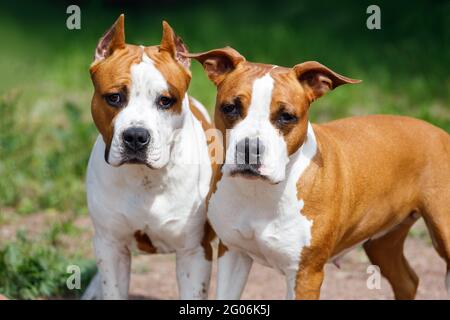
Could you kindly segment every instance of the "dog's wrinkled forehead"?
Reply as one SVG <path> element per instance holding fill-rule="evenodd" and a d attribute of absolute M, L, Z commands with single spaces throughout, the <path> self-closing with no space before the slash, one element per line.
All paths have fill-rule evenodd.
<path fill-rule="evenodd" d="M 189 81 L 189 76 L 183 68 L 165 51 L 159 51 L 158 46 L 147 47 L 131 45 L 127 44 L 124 48 L 116 51 L 107 59 L 96 65 L 91 68 L 91 73 L 95 89 L 99 91 L 107 91 L 114 88 L 125 87 L 129 88 L 131 85 L 131 72 L 132 66 L 145 62 L 152 64 L 164 78 L 169 85 L 182 93 L 186 92 Z"/>
<path fill-rule="evenodd" d="M 102 92 L 121 87 L 129 87 L 131 84 L 131 66 L 142 61 L 142 55 L 143 51 L 141 47 L 132 45 L 126 45 L 123 49 L 115 51 L 109 58 L 91 67 L 91 75 L 95 89 Z"/>
<path fill-rule="evenodd" d="M 289 104 L 299 108 L 306 107 L 307 101 L 304 91 L 297 79 L 290 69 L 274 65 L 245 62 L 238 66 L 235 71 L 231 72 L 218 87 L 218 103 L 237 98 L 243 100 L 242 106 L 245 108 L 250 106 L 252 99 L 255 100 L 253 106 L 258 105 L 260 101 L 268 101 L 272 109 L 276 108 L 277 104 Z M 258 96 L 266 96 L 262 100 Z"/>

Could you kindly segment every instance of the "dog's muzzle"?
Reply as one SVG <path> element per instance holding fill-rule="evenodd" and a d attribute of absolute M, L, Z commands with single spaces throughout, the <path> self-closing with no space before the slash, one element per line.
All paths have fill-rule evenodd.
<path fill-rule="evenodd" d="M 133 163 L 146 162 L 146 152 L 149 144 L 151 140 L 151 136 L 148 130 L 144 128 L 140 127 L 132 127 L 125 130 L 122 135 L 122 140 L 124 147 L 124 157 L 126 160 L 125 162 Z"/>
<path fill-rule="evenodd" d="M 235 155 L 235 163 L 236 165 L 234 169 L 231 173 L 232 176 L 239 175 L 249 178 L 263 178 L 260 172 L 261 160 L 264 154 L 265 149 L 264 145 L 261 140 L 257 137 L 251 138 L 246 137 L 240 141 L 236 144 Z"/>

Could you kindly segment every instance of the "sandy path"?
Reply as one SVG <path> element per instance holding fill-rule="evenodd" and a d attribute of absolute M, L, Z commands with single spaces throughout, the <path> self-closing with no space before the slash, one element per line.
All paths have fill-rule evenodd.
<path fill-rule="evenodd" d="M 322 299 L 392 299 L 393 295 L 390 286 L 386 280 L 382 279 L 381 288 L 371 290 L 367 288 L 366 283 L 368 276 L 367 269 L 369 262 L 362 249 L 357 248 L 342 258 L 340 262 L 340 270 L 334 264 L 326 265 L 326 274 L 321 296 Z M 135 299 L 175 299 L 177 296 L 175 276 L 175 259 L 173 255 L 158 255 L 156 256 L 138 256 L 134 258 L 131 285 L 131 297 Z M 449 299 L 445 287 L 445 264 L 432 247 L 423 240 L 408 238 L 406 245 L 406 255 L 411 265 L 419 276 L 420 281 L 417 299 Z M 243 299 L 283 299 L 285 295 L 285 287 L 284 278 L 269 268 L 254 264 L 246 287 L 243 295 Z M 214 267 L 211 292 L 214 292 L 215 275 L 216 271 Z"/>

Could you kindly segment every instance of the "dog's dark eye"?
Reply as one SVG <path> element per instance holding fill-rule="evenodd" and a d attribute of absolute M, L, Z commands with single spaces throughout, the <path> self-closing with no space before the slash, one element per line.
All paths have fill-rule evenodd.
<path fill-rule="evenodd" d="M 280 124 L 284 125 L 287 124 L 291 124 L 297 122 L 297 117 L 294 115 L 287 112 L 282 112 L 279 116 L 277 120 Z"/>
<path fill-rule="evenodd" d="M 235 118 L 235 117 L 239 116 L 239 109 L 237 105 L 235 104 L 226 104 L 222 106 L 221 110 L 224 115 L 230 118 Z"/>
<path fill-rule="evenodd" d="M 105 99 L 108 104 L 115 107 L 120 107 L 123 105 L 124 99 L 122 94 L 120 93 L 112 93 L 114 94 L 109 94 L 105 96 Z"/>
<path fill-rule="evenodd" d="M 158 107 L 162 109 L 168 109 L 175 103 L 175 99 L 165 96 L 160 96 L 158 99 Z"/>

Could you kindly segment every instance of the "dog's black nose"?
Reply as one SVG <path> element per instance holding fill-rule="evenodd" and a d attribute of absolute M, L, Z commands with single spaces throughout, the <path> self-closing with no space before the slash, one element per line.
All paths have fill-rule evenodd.
<path fill-rule="evenodd" d="M 236 145 L 236 154 L 235 156 L 236 164 L 241 165 L 243 164 L 248 165 L 253 165 L 257 166 L 261 165 L 261 158 L 264 154 L 265 148 L 263 144 L 258 137 L 254 138 L 246 138 L 240 141 Z"/>
<path fill-rule="evenodd" d="M 146 129 L 138 127 L 127 128 L 123 133 L 123 140 L 125 145 L 128 150 L 135 152 L 140 151 L 146 148 L 150 141 L 150 135 L 148 131 Z"/>

